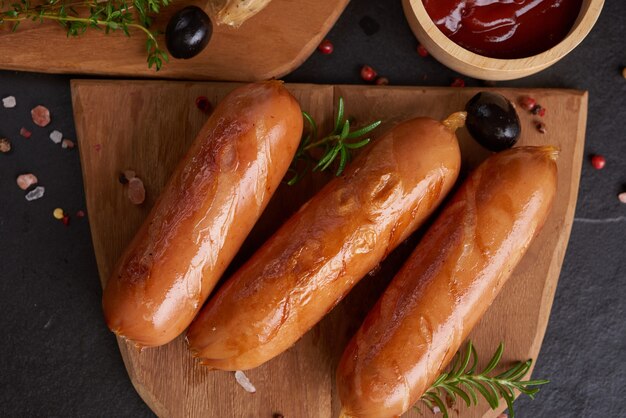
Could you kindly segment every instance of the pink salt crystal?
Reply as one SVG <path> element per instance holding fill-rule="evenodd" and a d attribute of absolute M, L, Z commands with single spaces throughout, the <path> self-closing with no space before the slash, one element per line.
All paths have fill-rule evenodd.
<path fill-rule="evenodd" d="M 65 149 L 69 148 L 70 149 L 74 148 L 75 145 L 74 142 L 69 139 L 63 139 L 61 145 L 61 147 Z"/>
<path fill-rule="evenodd" d="M 145 200 L 145 189 L 142 181 L 138 177 L 134 177 L 129 180 L 127 194 L 129 199 L 133 204 L 138 205 L 142 204 Z"/>
<path fill-rule="evenodd" d="M 618 195 L 618 200 L 619 198 L 620 202 L 626 204 L 626 192 L 623 192 Z"/>
<path fill-rule="evenodd" d="M 50 122 L 50 112 L 46 107 L 39 105 L 31 110 L 31 115 L 34 123 L 39 126 L 43 127 L 47 126 Z"/>
<path fill-rule="evenodd" d="M 123 173 L 125 178 L 128 180 L 130 180 L 136 177 L 136 175 L 135 171 L 131 170 L 125 170 Z"/>
<path fill-rule="evenodd" d="M 27 139 L 31 137 L 32 133 L 28 130 L 26 128 L 22 127 L 20 130 L 20 135 L 25 138 Z"/>
<path fill-rule="evenodd" d="M 32 185 L 37 183 L 38 181 L 37 177 L 35 175 L 28 173 L 30 174 L 23 174 L 17 177 L 17 184 L 22 190 L 26 190 L 27 189 Z"/>

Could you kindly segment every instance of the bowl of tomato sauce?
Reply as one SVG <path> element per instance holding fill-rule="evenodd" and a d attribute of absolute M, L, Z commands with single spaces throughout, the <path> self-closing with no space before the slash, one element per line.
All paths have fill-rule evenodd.
<path fill-rule="evenodd" d="M 520 78 L 536 73 L 557 62 L 577 46 L 589 33 L 600 15 L 605 0 L 403 0 L 404 11 L 410 26 L 421 44 L 440 62 L 461 74 L 485 80 L 508 80 Z"/>

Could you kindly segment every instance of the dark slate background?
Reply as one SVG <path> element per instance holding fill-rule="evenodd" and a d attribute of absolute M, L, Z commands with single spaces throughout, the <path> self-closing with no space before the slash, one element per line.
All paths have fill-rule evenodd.
<path fill-rule="evenodd" d="M 69 138 L 75 138 L 68 77 L 0 71 L 0 97 L 14 95 L 19 103 L 16 109 L 0 109 L 0 135 L 12 139 L 14 149 L 10 155 L 0 155 L 0 307 L 0 416 L 135 417 L 153 415 L 134 390 L 127 376 L 113 335 L 106 329 L 100 309 L 101 292 L 87 219 L 74 218 L 68 228 L 50 216 L 54 207 L 61 207 L 72 214 L 85 206 L 78 152 L 61 149 L 47 138 L 50 129 L 58 129 Z M 558 87 L 588 90 L 590 97 L 585 158 L 595 152 L 607 156 L 606 169 L 596 171 L 584 160 L 576 217 L 553 308 L 535 376 L 552 379 L 552 383 L 542 390 L 535 401 L 522 398 L 516 402 L 518 417 L 622 417 L 626 408 L 626 285 L 625 250 L 626 228 L 626 207 L 615 196 L 626 188 L 626 80 L 619 74 L 626 63 L 626 1 L 607 1 L 598 24 L 582 45 L 555 66 L 535 76 L 511 82 L 497 83 L 503 86 Z M 397 85 L 448 86 L 456 74 L 430 58 L 424 59 L 415 53 L 417 43 L 405 22 L 399 1 L 353 0 L 328 37 L 335 43 L 335 53 L 329 57 L 316 53 L 300 68 L 285 78 L 292 82 L 339 83 L 360 83 L 359 69 L 364 63 L 372 66 Z M 14 181 L 17 175 L 24 172 L 34 172 L 47 191 L 43 199 L 28 203 Z M 34 127 L 28 111 L 39 103 L 50 108 L 54 122 L 46 129 Z M 17 134 L 22 125 L 34 131 L 31 139 L 25 140 Z M 467 79 L 467 85 L 482 85 L 482 81 Z"/>

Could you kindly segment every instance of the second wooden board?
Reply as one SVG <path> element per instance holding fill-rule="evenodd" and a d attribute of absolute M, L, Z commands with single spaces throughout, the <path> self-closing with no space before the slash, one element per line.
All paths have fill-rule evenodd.
<path fill-rule="evenodd" d="M 175 166 L 207 118 L 194 105 L 195 98 L 202 95 L 216 103 L 234 88 L 234 84 L 149 81 L 96 81 L 80 80 L 72 82 L 73 103 L 83 171 L 88 212 L 99 271 L 103 282 L 108 278 L 117 259 L 144 219 Z M 189 354 L 183 336 L 163 347 L 138 352 L 132 345 L 119 341 L 120 349 L 133 384 L 147 404 L 161 417 L 271 417 L 275 412 L 290 417 L 336 417 L 340 409 L 333 375 L 344 347 L 384 288 L 415 245 L 419 232 L 388 257 L 379 270 L 362 280 L 343 302 L 287 352 L 247 374 L 258 390 L 255 395 L 248 394 L 236 383 L 232 373 L 206 370 Z M 543 339 L 573 219 L 582 159 L 587 99 L 586 93 L 575 91 L 498 89 L 512 100 L 529 93 L 550 110 L 544 119 L 549 134 L 539 134 L 529 113 L 520 113 L 524 132 L 520 145 L 551 144 L 560 147 L 558 193 L 552 212 L 544 228 L 488 312 L 470 336 L 477 348 L 482 366 L 501 341 L 506 345 L 503 368 L 517 360 L 536 359 Z M 348 116 L 354 118 L 356 124 L 383 119 L 378 135 L 401 120 L 420 115 L 441 119 L 460 109 L 477 90 L 471 89 L 349 86 L 288 85 L 305 110 L 327 130 L 333 122 L 335 104 L 339 96 L 344 97 Z M 330 178 L 316 173 L 295 187 L 281 186 L 230 268 L 240 265 L 291 214 Z M 149 196 L 141 208 L 130 204 L 118 179 L 119 171 L 132 168 L 144 181 Z M 475 167 L 487 154 L 462 129 L 459 134 L 465 169 Z M 467 417 L 496 417 L 485 401 L 470 410 L 457 403 L 452 414 Z M 422 413 L 411 411 L 406 416 L 431 416 L 421 405 Z"/>
<path fill-rule="evenodd" d="M 0 68 L 40 72 L 97 74 L 114 76 L 243 81 L 260 80 L 283 76 L 298 67 L 315 49 L 342 13 L 349 0 L 326 0 L 321 2 L 312 0 L 273 0 L 265 9 L 236 29 L 224 26 L 216 26 L 209 45 L 197 56 L 189 60 L 170 59 L 159 72 L 148 68 L 146 60 L 146 39 L 143 33 L 131 28 L 131 37 L 127 37 L 120 31 L 105 35 L 100 31 L 92 29 L 78 37 L 67 37 L 65 30 L 53 21 L 38 23 L 26 21 L 13 33 L 4 25 L 0 24 Z M 154 21 L 152 29 L 164 31 L 171 15 L 185 6 L 193 4 L 203 8 L 207 1 L 185 0 L 166 7 Z M 162 35 L 157 38 L 161 48 L 165 50 L 165 39 Z"/>

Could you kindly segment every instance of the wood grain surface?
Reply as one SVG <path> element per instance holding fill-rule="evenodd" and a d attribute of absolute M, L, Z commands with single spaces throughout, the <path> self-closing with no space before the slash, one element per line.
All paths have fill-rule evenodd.
<path fill-rule="evenodd" d="M 208 117 L 194 106 L 195 97 L 205 95 L 214 103 L 234 88 L 236 84 L 150 81 L 105 81 L 73 80 L 72 94 L 90 225 L 100 276 L 104 283 L 117 259 L 147 214 L 174 167 Z M 269 417 L 278 412 L 289 418 L 336 417 L 340 408 L 334 381 L 334 372 L 343 348 L 381 292 L 413 248 L 420 236 L 418 232 L 388 257 L 377 270 L 364 278 L 340 305 L 284 354 L 247 374 L 257 389 L 257 394 L 248 394 L 236 383 L 232 373 L 205 370 L 189 355 L 183 336 L 163 347 L 139 351 L 119 339 L 119 345 L 132 382 L 144 400 L 160 417 Z M 520 110 L 523 129 L 521 145 L 551 144 L 560 147 L 558 193 L 549 220 L 496 300 L 470 337 L 477 347 L 483 366 L 501 340 L 506 344 L 503 367 L 517 360 L 536 359 L 543 339 L 573 219 L 583 154 L 587 104 L 587 93 L 578 91 L 498 89 L 512 100 L 529 93 L 549 110 L 544 119 L 548 132 L 541 135 L 534 126 L 535 116 Z M 302 105 L 326 128 L 331 126 L 337 97 L 344 97 L 348 114 L 359 124 L 380 118 L 384 121 L 378 135 L 401 120 L 420 115 L 442 118 L 461 108 L 478 89 L 355 86 L 287 85 Z M 228 271 L 239 265 L 292 213 L 330 178 L 317 173 L 295 187 L 281 186 Z M 131 204 L 118 180 L 119 172 L 133 168 L 146 185 L 148 199 L 140 208 Z M 466 130 L 459 130 L 465 172 L 478 164 L 488 154 L 469 138 Z M 498 414 L 484 402 L 470 410 L 459 404 L 453 406 L 452 417 L 494 417 Z M 415 417 L 433 415 L 420 404 L 422 412 L 412 411 L 405 415 Z"/>
<path fill-rule="evenodd" d="M 144 33 L 131 29 L 131 38 L 118 31 L 105 36 L 101 31 L 91 30 L 77 38 L 68 38 L 64 29 L 55 22 L 37 23 L 26 21 L 13 34 L 6 25 L 0 25 L 0 69 L 6 69 L 53 73 L 92 74 L 119 76 L 172 78 L 176 79 L 250 81 L 283 76 L 299 66 L 313 52 L 344 10 L 349 0 L 273 0 L 266 8 L 236 29 L 225 26 L 214 26 L 213 36 L 207 48 L 197 56 L 189 60 L 170 59 L 159 72 L 148 68 Z M 193 4 L 203 8 L 207 0 L 185 0 L 164 8 L 154 21 L 153 28 L 164 32 L 170 17 L 182 7 Z M 158 42 L 165 50 L 165 36 L 159 35 Z"/>

